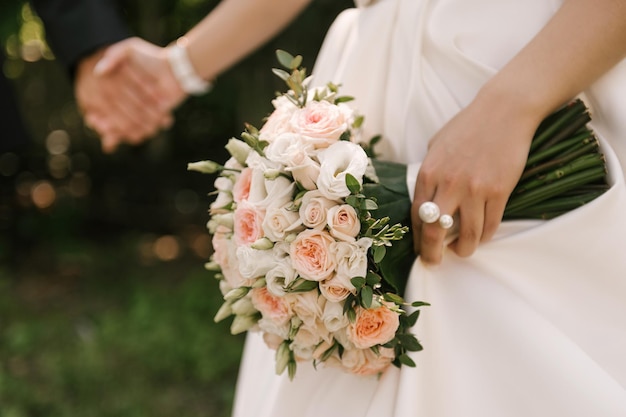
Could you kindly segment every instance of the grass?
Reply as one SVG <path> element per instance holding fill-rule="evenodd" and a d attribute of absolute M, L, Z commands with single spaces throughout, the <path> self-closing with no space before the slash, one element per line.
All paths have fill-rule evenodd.
<path fill-rule="evenodd" d="M 109 242 L 75 241 L 57 245 L 39 246 L 38 251 L 48 254 L 47 261 L 37 262 L 37 257 L 13 270 L 0 270 L 0 417 L 118 417 L 201 416 L 224 417 L 229 415 L 243 338 L 229 335 L 228 323 L 215 324 L 212 319 L 221 301 L 217 283 L 203 267 L 203 260 L 189 254 L 169 262 L 142 263 L 137 253 L 138 238 L 126 236 Z"/>

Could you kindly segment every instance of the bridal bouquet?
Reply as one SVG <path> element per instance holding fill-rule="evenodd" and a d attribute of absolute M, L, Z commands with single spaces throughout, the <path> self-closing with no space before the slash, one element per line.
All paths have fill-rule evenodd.
<path fill-rule="evenodd" d="M 191 163 L 189 169 L 207 173 L 220 173 L 215 183 L 217 197 L 210 207 L 209 231 L 213 236 L 214 253 L 206 268 L 216 271 L 225 301 L 214 319 L 218 321 L 234 315 L 230 332 L 261 331 L 265 342 L 276 351 L 276 372 L 295 376 L 297 361 L 310 361 L 361 375 L 378 374 L 391 364 L 416 366 L 407 353 L 421 350 L 422 346 L 410 331 L 416 322 L 423 302 L 406 303 L 401 296 L 414 256 L 410 231 L 410 204 L 406 182 L 406 165 L 374 159 L 372 148 L 378 137 L 365 144 L 361 139 L 359 130 L 364 118 L 345 103 L 352 98 L 338 95 L 338 87 L 332 84 L 310 89 L 305 69 L 300 68 L 301 59 L 279 50 L 278 59 L 287 70 L 274 69 L 275 74 L 285 81 L 289 89 L 272 101 L 275 108 L 260 130 L 248 124 L 240 139 L 232 138 L 226 147 L 232 157 L 223 164 L 207 161 Z M 592 200 L 606 189 L 606 168 L 593 133 L 586 127 L 589 117 L 583 102 L 575 102 L 547 118 L 537 131 L 524 175 L 507 204 L 505 219 L 524 218 L 551 218 Z"/>
<path fill-rule="evenodd" d="M 254 329 L 262 331 L 265 342 L 276 351 L 276 371 L 294 377 L 297 360 L 339 367 L 349 372 L 364 375 L 381 373 L 389 364 L 415 366 L 406 352 L 422 350 L 421 345 L 408 330 L 417 322 L 419 310 L 408 312 L 408 305 L 399 294 L 402 282 L 414 257 L 411 244 L 404 238 L 409 232 L 408 221 L 393 224 L 387 214 L 400 199 L 409 204 L 404 175 L 389 169 L 401 165 L 372 160 L 368 154 L 376 140 L 359 145 L 359 128 L 364 119 L 345 103 L 351 98 L 338 95 L 337 86 L 331 85 L 309 90 L 305 70 L 300 68 L 301 58 L 279 51 L 279 61 L 290 71 L 274 70 L 287 84 L 290 90 L 273 100 L 275 109 L 260 130 L 248 124 L 240 139 L 231 138 L 226 147 L 232 157 L 222 165 L 211 161 L 192 162 L 188 168 L 207 173 L 220 172 L 215 184 L 217 197 L 210 207 L 209 231 L 213 236 L 214 255 L 207 268 L 217 270 L 224 302 L 215 319 L 220 320 L 233 315 L 232 334 Z M 387 257 L 387 249 L 393 247 L 407 269 L 389 268 L 394 259 Z M 410 305 L 415 309 L 427 303 L 415 302 Z"/>

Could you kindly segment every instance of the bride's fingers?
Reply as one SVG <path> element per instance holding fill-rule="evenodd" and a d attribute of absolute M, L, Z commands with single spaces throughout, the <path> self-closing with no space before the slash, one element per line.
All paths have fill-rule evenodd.
<path fill-rule="evenodd" d="M 458 237 L 449 247 L 458 255 L 462 257 L 467 257 L 474 253 L 480 242 L 483 236 L 485 221 L 485 203 L 483 199 L 470 199 L 465 201 L 463 205 L 459 208 L 458 219 Z"/>

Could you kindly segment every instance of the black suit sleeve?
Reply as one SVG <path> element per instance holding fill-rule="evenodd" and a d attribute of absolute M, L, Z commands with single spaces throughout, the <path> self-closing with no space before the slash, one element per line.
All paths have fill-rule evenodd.
<path fill-rule="evenodd" d="M 72 72 L 80 59 L 102 46 L 114 43 L 130 36 L 130 32 L 120 14 L 114 0 L 30 0 L 38 15 L 42 20 L 46 29 L 46 37 L 57 58 Z"/>

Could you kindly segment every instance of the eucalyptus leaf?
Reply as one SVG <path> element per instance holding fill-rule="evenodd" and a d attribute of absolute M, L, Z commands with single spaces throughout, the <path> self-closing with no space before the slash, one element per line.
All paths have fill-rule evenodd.
<path fill-rule="evenodd" d="M 353 194 L 359 193 L 361 189 L 361 185 L 357 179 L 351 174 L 350 173 L 346 173 L 345 179 L 346 185 L 350 192 Z"/>
<path fill-rule="evenodd" d="M 361 302 L 362 306 L 368 309 L 371 308 L 373 300 L 373 290 L 372 288 L 368 286 L 364 286 L 361 290 L 360 295 L 361 293 Z"/>
<path fill-rule="evenodd" d="M 365 284 L 366 283 L 366 279 L 363 277 L 354 277 L 350 280 L 352 284 L 356 289 L 361 289 Z"/>
<path fill-rule="evenodd" d="M 383 259 L 386 253 L 386 247 L 384 246 L 376 246 L 373 250 L 373 258 L 375 263 L 380 263 Z"/>
<path fill-rule="evenodd" d="M 276 51 L 276 55 L 279 62 L 282 66 L 288 69 L 292 69 L 291 64 L 294 59 L 292 55 L 285 51 L 280 49 Z"/>
<path fill-rule="evenodd" d="M 292 59 L 290 63 L 290 68 L 293 69 L 299 68 L 301 66 L 303 58 L 301 55 L 298 55 Z"/>
<path fill-rule="evenodd" d="M 407 355 L 406 354 L 402 354 L 397 358 L 401 364 L 410 367 L 415 367 L 416 365 L 414 361 Z"/>

